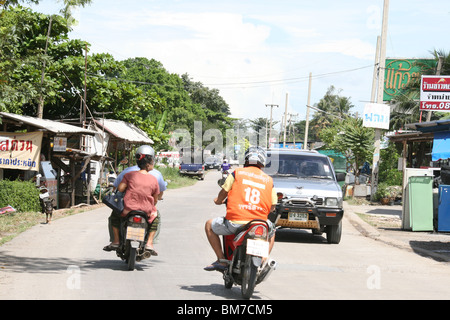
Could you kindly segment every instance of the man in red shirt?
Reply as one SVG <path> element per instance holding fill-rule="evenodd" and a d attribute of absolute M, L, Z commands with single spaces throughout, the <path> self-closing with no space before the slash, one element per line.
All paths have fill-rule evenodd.
<path fill-rule="evenodd" d="M 219 235 L 227 235 L 234 234 L 239 227 L 255 219 L 262 219 L 268 221 L 270 228 L 270 251 L 273 247 L 274 241 L 274 226 L 272 222 L 267 220 L 270 212 L 274 210 L 277 203 L 277 198 L 276 193 L 273 187 L 273 181 L 271 177 L 264 173 L 261 169 L 265 166 L 266 156 L 264 150 L 258 147 L 250 147 L 245 154 L 245 159 L 244 168 L 238 168 L 228 177 L 214 202 L 218 205 L 222 205 L 228 196 L 226 217 L 220 217 L 206 221 L 205 231 L 209 241 L 217 257 L 217 261 L 203 269 L 210 271 L 216 270 L 223 271 L 226 267 L 226 263 L 220 261 L 225 259 L 222 249 Z"/>

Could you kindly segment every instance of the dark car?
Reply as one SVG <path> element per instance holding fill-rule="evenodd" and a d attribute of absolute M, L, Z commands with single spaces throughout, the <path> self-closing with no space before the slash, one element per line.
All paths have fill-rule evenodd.
<path fill-rule="evenodd" d="M 219 170 L 221 166 L 221 161 L 216 157 L 211 156 L 211 157 L 206 158 L 204 165 L 205 169 L 215 169 Z"/>

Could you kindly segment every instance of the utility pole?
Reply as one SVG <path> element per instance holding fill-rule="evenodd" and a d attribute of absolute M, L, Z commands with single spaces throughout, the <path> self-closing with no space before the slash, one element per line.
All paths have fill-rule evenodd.
<path fill-rule="evenodd" d="M 388 18 L 389 4 L 389 0 L 384 0 L 383 18 L 382 25 L 382 29 L 380 47 L 380 53 L 378 78 L 377 101 L 378 105 L 383 103 L 385 71 L 386 48 L 387 30 Z M 373 201 L 374 195 L 376 191 L 378 182 L 378 168 L 380 156 L 380 151 L 381 129 L 377 128 L 375 130 L 375 148 L 373 156 L 372 170 L 371 191 L 371 201 Z"/>
<path fill-rule="evenodd" d="M 279 107 L 279 105 L 271 104 L 266 104 L 266 107 L 271 107 L 270 117 L 269 132 L 269 136 L 267 145 L 269 146 L 270 144 L 272 128 L 272 121 L 273 107 L 276 106 L 274 107 Z"/>
<path fill-rule="evenodd" d="M 43 86 L 45 74 L 45 71 L 46 63 L 44 58 L 42 73 L 41 76 L 41 83 L 39 103 L 38 105 L 37 118 L 43 119 L 43 111 L 44 99 L 42 95 Z M 44 54 L 45 55 L 47 54 L 48 44 L 52 26 L 52 15 L 50 15 L 50 17 L 45 47 Z"/>
<path fill-rule="evenodd" d="M 309 124 L 309 116 L 310 108 L 311 92 L 312 74 L 310 71 L 309 78 L 309 82 L 308 95 L 307 106 L 306 119 L 305 134 L 304 141 L 304 145 L 303 149 L 307 149 L 308 138 Z"/>
<path fill-rule="evenodd" d="M 284 120 L 284 132 L 283 147 L 287 146 L 286 145 L 286 125 L 287 115 L 288 99 L 288 93 L 286 93 L 286 97 L 285 112 L 283 122 Z"/>

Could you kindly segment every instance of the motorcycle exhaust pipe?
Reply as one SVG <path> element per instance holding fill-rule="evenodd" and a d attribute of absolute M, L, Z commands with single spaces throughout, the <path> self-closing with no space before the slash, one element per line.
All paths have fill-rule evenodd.
<path fill-rule="evenodd" d="M 259 283 L 267 279 L 273 271 L 274 270 L 275 270 L 277 266 L 277 262 L 274 260 L 270 259 L 261 272 L 260 275 L 258 279 L 258 283 Z"/>
<path fill-rule="evenodd" d="M 151 257 L 151 255 L 150 251 L 146 251 L 146 249 L 142 255 L 144 259 L 147 259 Z"/>

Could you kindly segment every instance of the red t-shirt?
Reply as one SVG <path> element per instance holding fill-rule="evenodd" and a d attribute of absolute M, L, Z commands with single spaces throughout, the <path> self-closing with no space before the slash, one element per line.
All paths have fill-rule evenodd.
<path fill-rule="evenodd" d="M 133 210 L 138 210 L 146 212 L 149 217 L 152 212 L 156 211 L 155 201 L 152 195 L 155 194 L 159 194 L 159 186 L 156 178 L 151 174 L 138 171 L 133 171 L 125 174 L 122 182 L 127 184 L 127 186 L 124 198 L 124 210 L 122 215 L 126 215 Z"/>

